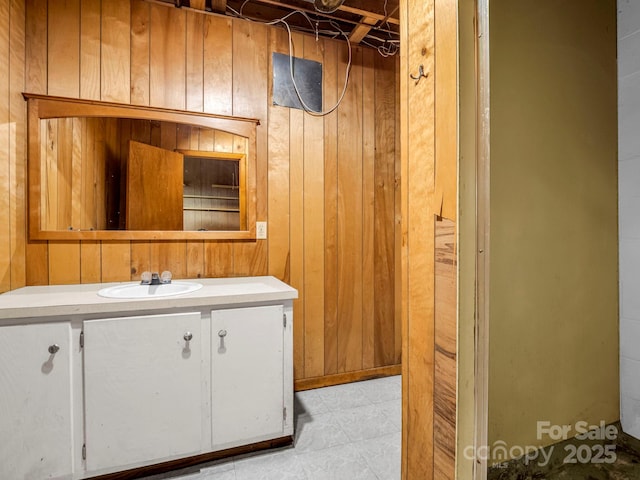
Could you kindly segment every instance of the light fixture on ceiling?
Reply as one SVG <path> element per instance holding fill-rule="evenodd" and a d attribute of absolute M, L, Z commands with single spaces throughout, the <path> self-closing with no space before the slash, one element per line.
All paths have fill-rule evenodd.
<path fill-rule="evenodd" d="M 344 2 L 344 0 L 314 0 L 314 6 L 316 10 L 322 13 L 326 13 L 327 14 L 335 12 Z"/>

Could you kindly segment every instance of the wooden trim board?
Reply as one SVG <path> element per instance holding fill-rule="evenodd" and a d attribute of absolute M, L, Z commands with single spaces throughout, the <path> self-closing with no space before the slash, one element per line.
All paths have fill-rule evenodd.
<path fill-rule="evenodd" d="M 294 391 L 301 391 L 318 388 L 366 380 L 401 374 L 402 365 L 393 365 L 352 372 L 350 372 L 296 380 L 294 386 Z"/>

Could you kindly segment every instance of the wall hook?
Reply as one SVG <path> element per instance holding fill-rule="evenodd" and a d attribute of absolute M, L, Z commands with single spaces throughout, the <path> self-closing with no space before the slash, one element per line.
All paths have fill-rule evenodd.
<path fill-rule="evenodd" d="M 425 74 L 423 64 L 419 65 L 418 73 L 417 75 L 411 74 L 410 73 L 410 78 L 417 81 L 414 83 L 417 85 L 421 79 L 422 77 L 426 78 L 428 77 L 428 73 L 426 73 Z"/>

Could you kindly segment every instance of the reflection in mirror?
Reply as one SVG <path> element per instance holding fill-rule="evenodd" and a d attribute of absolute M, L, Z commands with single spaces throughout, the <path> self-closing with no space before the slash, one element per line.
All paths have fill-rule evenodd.
<path fill-rule="evenodd" d="M 184 228 L 188 230 L 206 231 L 211 230 L 245 230 L 244 200 L 246 193 L 245 156 L 241 154 L 210 153 L 199 151 L 180 151 L 184 156 L 184 202 L 183 206 L 184 214 Z"/>
<path fill-rule="evenodd" d="M 246 153 L 248 149 L 248 138 L 209 128 L 163 121 L 122 118 L 90 117 L 40 119 L 41 230 L 66 231 L 119 230 L 166 231 L 187 230 L 200 231 L 238 231 L 247 229 L 246 200 Z"/>
<path fill-rule="evenodd" d="M 37 240 L 256 240 L 257 162 L 257 128 L 260 123 L 258 119 L 197 112 L 23 93 L 27 104 L 28 126 L 28 179 L 29 239 Z"/>

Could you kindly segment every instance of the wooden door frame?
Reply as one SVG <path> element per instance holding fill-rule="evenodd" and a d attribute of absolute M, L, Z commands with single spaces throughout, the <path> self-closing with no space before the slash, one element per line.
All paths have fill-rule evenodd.
<path fill-rule="evenodd" d="M 474 451 L 475 455 L 473 480 L 487 480 L 487 457 L 477 453 L 483 452 L 488 444 L 488 411 L 489 333 L 490 229 L 490 79 L 489 46 L 489 0 L 476 0 L 477 33 L 476 42 L 476 80 L 477 84 L 476 137 L 477 152 L 476 165 L 476 287 L 475 340 L 474 364 L 475 368 L 474 388 L 475 392 L 474 399 L 475 410 L 474 415 Z"/>
<path fill-rule="evenodd" d="M 458 76 L 460 69 L 460 33 L 464 31 L 466 56 L 464 78 L 451 87 L 458 99 L 457 125 L 458 143 L 458 166 L 464 158 L 464 166 L 457 171 L 457 182 L 465 187 L 456 189 L 459 208 L 464 194 L 464 209 L 456 211 L 460 229 L 465 228 L 463 251 L 465 256 L 458 266 L 465 271 L 464 297 L 475 296 L 465 306 L 463 330 L 461 330 L 460 299 L 457 306 L 459 337 L 467 340 L 458 360 L 465 359 L 464 380 L 472 380 L 469 390 L 459 389 L 459 394 L 464 396 L 464 408 L 473 409 L 472 415 L 462 416 L 464 424 L 457 418 L 456 471 L 460 479 L 487 480 L 487 459 L 485 455 L 488 439 L 489 264 L 490 211 L 489 207 L 490 179 L 489 106 L 489 0 L 466 0 L 464 18 L 458 18 Z M 402 196 L 403 214 L 402 285 L 403 307 L 403 425 L 402 478 L 409 480 L 432 473 L 433 459 L 427 452 L 433 445 L 428 437 L 421 433 L 409 436 L 408 429 L 433 429 L 432 419 L 427 412 L 416 420 L 409 417 L 411 413 L 416 414 L 418 407 L 409 408 L 409 376 L 417 377 L 413 370 L 419 363 L 414 361 L 410 369 L 409 346 L 423 341 L 423 337 L 409 336 L 409 271 L 408 267 L 409 245 L 421 228 L 408 228 L 409 198 L 406 181 L 408 173 L 408 83 L 406 78 L 412 73 L 407 56 L 409 38 L 406 27 L 401 29 L 401 87 L 400 102 L 405 110 L 401 116 Z M 431 266 L 428 261 L 423 261 L 421 275 L 424 293 L 432 292 L 430 280 Z M 422 401 L 433 393 L 433 385 L 430 379 L 423 379 Z M 408 0 L 401 0 L 401 25 L 407 25 Z M 408 445 L 415 450 L 422 449 L 420 461 L 409 462 Z M 433 212 L 431 203 L 422 199 L 421 210 L 424 217 Z M 465 120 L 465 151 L 461 152 L 461 115 Z M 462 115 L 459 102 L 461 81 L 464 81 L 465 103 Z M 429 250 L 430 244 L 419 243 L 418 255 Z M 424 62 L 429 61 L 428 48 L 423 48 Z M 433 16 L 433 1 L 425 11 Z M 458 269 L 458 291 L 460 295 L 461 275 Z M 427 362 L 432 358 L 427 351 L 424 355 Z M 423 309 L 423 315 L 432 314 L 428 309 Z M 463 0 L 455 0 L 458 9 Z M 425 40 L 412 38 L 413 43 Z M 475 18 L 471 24 L 470 11 Z M 426 189 L 427 197 L 433 193 Z M 459 396 L 456 404 L 462 404 Z"/>

